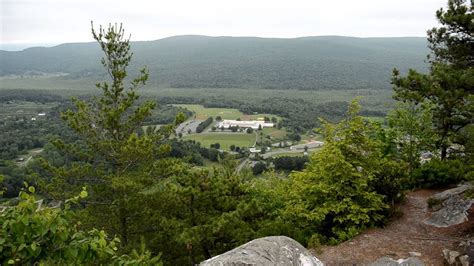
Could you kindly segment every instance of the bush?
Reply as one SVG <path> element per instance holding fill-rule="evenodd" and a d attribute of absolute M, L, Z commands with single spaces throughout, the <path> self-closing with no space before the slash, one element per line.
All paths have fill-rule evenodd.
<path fill-rule="evenodd" d="M 450 160 L 442 161 L 438 159 L 432 159 L 432 160 L 424 164 L 419 168 L 414 171 L 411 178 L 412 186 L 416 187 L 427 188 L 435 188 L 444 187 L 452 184 L 456 184 L 460 182 L 465 179 L 465 175 L 466 173 L 464 165 L 460 160 Z"/>
<path fill-rule="evenodd" d="M 258 162 L 253 166 L 252 171 L 254 175 L 257 175 L 262 174 L 267 168 L 266 164 L 263 162 Z"/>
<path fill-rule="evenodd" d="M 213 119 L 214 118 L 210 117 L 208 118 L 204 121 L 199 124 L 196 129 L 196 133 L 200 133 L 206 129 L 213 121 Z"/>

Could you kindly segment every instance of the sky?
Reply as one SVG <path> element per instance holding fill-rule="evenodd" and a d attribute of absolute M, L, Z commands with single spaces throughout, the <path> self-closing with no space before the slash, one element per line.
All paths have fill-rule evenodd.
<path fill-rule="evenodd" d="M 284 1 L 274 0 L 97 0 L 0 0 L 0 43 L 2 47 L 27 46 L 31 44 L 40 44 L 49 45 L 70 42 L 83 42 L 92 41 L 90 30 L 91 20 L 95 25 L 122 22 L 127 32 L 132 34 L 132 41 L 145 40 L 154 40 L 177 35 L 193 34 L 215 36 L 250 36 L 288 38 L 305 36 L 336 35 L 362 37 L 426 36 L 426 30 L 438 25 L 435 16 L 436 10 L 447 5 L 447 0 L 291 0 Z"/>

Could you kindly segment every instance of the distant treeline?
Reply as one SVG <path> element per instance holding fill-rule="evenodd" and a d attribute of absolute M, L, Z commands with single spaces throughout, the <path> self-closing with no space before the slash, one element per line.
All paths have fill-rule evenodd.
<path fill-rule="evenodd" d="M 292 99 L 280 97 L 273 97 L 262 100 L 250 100 L 242 101 L 229 99 L 225 99 L 217 97 L 200 98 L 186 97 L 161 97 L 157 100 L 162 104 L 171 104 L 175 103 L 190 104 L 200 104 L 208 108 L 234 108 L 239 110 L 245 114 L 264 113 L 274 114 L 283 117 L 280 126 L 290 129 L 296 132 L 303 132 L 314 128 L 318 126 L 319 122 L 318 118 L 323 118 L 332 121 L 337 121 L 343 118 L 349 104 L 344 101 L 335 101 L 316 104 L 312 102 L 301 99 Z M 373 110 L 363 110 L 362 114 L 366 116 L 385 116 L 384 112 Z"/>
<path fill-rule="evenodd" d="M 160 87 L 175 88 L 229 88 L 322 90 L 357 89 L 390 89 L 391 70 L 396 67 L 406 72 L 409 67 L 417 69 L 427 69 L 424 59 L 428 53 L 426 46 L 426 38 L 359 38 L 328 36 L 285 39 L 194 36 L 178 36 L 155 41 L 141 42 L 133 42 L 130 47 L 134 53 L 134 59 L 131 63 L 131 69 L 137 70 L 146 64 L 150 72 L 149 84 Z M 61 79 L 76 79 L 93 80 L 104 78 L 105 73 L 100 64 L 100 49 L 96 43 L 77 43 L 75 44 L 64 44 L 49 48 L 32 48 L 16 52 L 0 51 L 0 75 L 42 75 L 50 73 L 68 73 Z M 132 76 L 137 72 L 131 71 Z"/>
<path fill-rule="evenodd" d="M 2 89 L 0 92 L 0 102 L 17 101 L 24 101 L 44 103 L 49 102 L 59 102 L 65 100 L 64 98 L 59 95 L 44 90 L 28 89 Z"/>
<path fill-rule="evenodd" d="M 206 129 L 213 121 L 213 117 L 208 117 L 208 118 L 199 124 L 196 129 L 196 133 L 200 133 Z"/>

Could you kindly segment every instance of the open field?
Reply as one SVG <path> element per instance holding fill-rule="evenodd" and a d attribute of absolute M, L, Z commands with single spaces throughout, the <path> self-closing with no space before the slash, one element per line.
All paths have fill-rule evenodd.
<path fill-rule="evenodd" d="M 194 134 L 183 137 L 184 140 L 194 140 L 200 143 L 204 147 L 209 148 L 211 144 L 220 143 L 221 149 L 225 150 L 229 150 L 229 149 L 232 144 L 241 147 L 250 147 L 254 145 L 256 136 L 255 134 L 237 133 L 202 133 L 200 134 Z"/>
<path fill-rule="evenodd" d="M 265 116 L 270 117 L 276 117 L 278 121 L 282 119 L 279 116 L 270 114 L 261 114 L 247 115 L 236 109 L 228 108 L 207 108 L 201 105 L 195 104 L 174 104 L 174 106 L 185 108 L 195 113 L 196 117 L 194 118 L 200 120 L 205 120 L 206 118 L 211 117 L 215 118 L 216 116 L 220 116 L 224 119 L 234 120 L 238 118 L 242 120 L 263 120 Z"/>
<path fill-rule="evenodd" d="M 222 108 L 205 108 L 205 107 L 201 105 L 191 104 L 176 104 L 173 106 L 178 106 L 184 108 L 185 108 L 195 113 L 196 116 L 195 119 L 204 120 L 209 117 L 211 117 L 215 118 L 216 116 L 220 116 L 224 119 L 235 119 L 239 118 L 244 115 L 243 114 L 243 113 L 236 109 Z"/>
<path fill-rule="evenodd" d="M 306 100 L 316 104 L 334 101 L 348 101 L 360 96 L 362 106 L 366 109 L 382 111 L 386 111 L 391 108 L 394 101 L 392 100 L 393 91 L 380 89 L 352 89 L 326 90 L 322 87 L 321 90 L 302 90 L 280 89 L 259 89 L 261 90 L 234 88 L 169 88 L 157 87 L 152 84 L 140 89 L 140 94 L 151 97 L 184 97 L 203 98 L 230 99 L 242 101 L 247 101 L 264 100 L 274 97 Z M 101 93 L 94 86 L 94 84 L 101 80 L 81 79 L 49 78 L 3 78 L 0 82 L 0 89 L 39 89 L 46 90 L 59 95 L 68 97 L 78 95 Z"/>
<path fill-rule="evenodd" d="M 264 128 L 262 129 L 264 136 L 269 136 L 273 139 L 280 139 L 284 138 L 287 134 L 287 132 L 286 131 L 282 129 L 272 128 Z"/>
<path fill-rule="evenodd" d="M 6 117 L 11 116 L 24 116 L 28 117 L 35 116 L 41 112 L 48 112 L 49 110 L 57 105 L 57 103 L 45 103 L 23 102 L 24 101 L 18 102 L 16 101 L 12 103 L 0 103 L 0 116 Z"/>

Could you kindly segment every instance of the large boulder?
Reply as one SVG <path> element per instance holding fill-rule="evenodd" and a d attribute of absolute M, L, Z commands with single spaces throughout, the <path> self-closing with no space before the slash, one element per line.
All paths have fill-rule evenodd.
<path fill-rule="evenodd" d="M 296 241 L 286 236 L 272 236 L 256 239 L 251 241 L 234 249 L 220 255 L 216 256 L 201 263 L 202 266 L 230 266 L 261 265 L 270 265 L 319 266 L 324 264 L 309 252 L 309 251 Z"/>
<path fill-rule="evenodd" d="M 426 224 L 437 227 L 448 227 L 454 225 L 460 224 L 468 220 L 468 211 L 471 207 L 474 202 L 474 200 L 470 199 L 466 199 L 463 194 L 474 186 L 468 183 L 465 183 L 455 188 L 444 191 L 436 194 L 431 197 L 431 202 L 439 202 L 436 207 L 434 212 L 423 222 Z"/>

